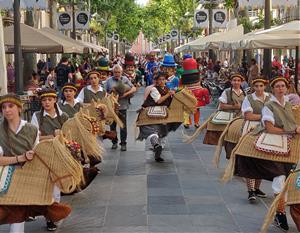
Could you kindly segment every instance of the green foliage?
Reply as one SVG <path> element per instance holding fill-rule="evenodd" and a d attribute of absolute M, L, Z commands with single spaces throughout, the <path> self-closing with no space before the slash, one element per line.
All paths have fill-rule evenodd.
<path fill-rule="evenodd" d="M 105 35 L 105 31 L 114 31 L 120 34 L 121 38 L 125 38 L 132 43 L 138 35 L 141 28 L 141 22 L 140 18 L 142 10 L 135 2 L 134 0 L 124 0 L 120 1 L 116 0 L 91 0 L 91 8 L 92 14 L 97 13 L 103 21 L 98 23 L 96 20 L 93 20 L 92 25 L 92 29 L 100 35 Z"/>
<path fill-rule="evenodd" d="M 152 40 L 156 40 L 160 36 L 166 33 L 170 32 L 170 30 L 174 28 L 179 29 L 185 34 L 191 33 L 193 25 L 192 19 L 190 16 L 186 17 L 186 12 L 193 16 L 194 10 L 196 7 L 193 0 L 152 0 L 143 10 L 143 17 L 142 30 L 147 38 Z"/>

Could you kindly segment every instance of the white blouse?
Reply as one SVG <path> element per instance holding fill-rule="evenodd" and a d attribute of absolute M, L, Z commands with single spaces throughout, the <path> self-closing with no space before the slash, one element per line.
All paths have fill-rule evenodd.
<path fill-rule="evenodd" d="M 227 90 L 224 90 L 219 98 L 219 101 L 224 104 L 227 104 L 228 102 L 226 91 Z M 239 96 L 244 92 L 240 89 L 238 93 L 236 90 L 232 89 L 233 93 L 234 92 Z"/>
<path fill-rule="evenodd" d="M 27 122 L 28 121 L 22 120 L 21 120 L 20 124 L 17 130 L 16 129 L 16 134 L 18 134 L 23 127 L 24 127 Z M 34 148 L 39 142 L 39 134 L 38 132 L 34 143 Z M 4 154 L 3 148 L 0 146 L 0 156 L 3 156 Z"/>
<path fill-rule="evenodd" d="M 84 90 L 85 88 L 82 88 L 76 99 L 78 102 L 83 103 L 84 101 Z M 103 90 L 103 88 L 100 84 L 98 90 L 94 91 L 96 90 L 92 89 L 91 85 L 88 85 L 86 88 L 91 91 L 96 94 L 96 93 L 100 91 L 101 93 Z"/>
<path fill-rule="evenodd" d="M 273 112 L 267 107 L 265 105 L 262 110 L 262 118 L 261 120 L 263 125 L 265 125 L 264 122 L 266 121 L 270 121 L 273 125 L 275 124 L 275 120 Z M 284 107 L 289 100 L 287 96 L 284 96 L 284 101 L 283 105 L 272 95 L 270 99 L 270 101 L 273 101 L 277 103 L 283 107 Z"/>
<path fill-rule="evenodd" d="M 150 95 L 153 99 L 155 102 L 156 104 L 157 102 L 161 97 L 161 94 L 159 92 L 156 87 L 152 87 L 151 92 L 150 90 Z"/>
<path fill-rule="evenodd" d="M 247 112 L 251 112 L 252 114 L 253 110 L 253 109 L 249 101 L 248 96 L 246 96 L 242 104 L 241 110 L 243 114 L 243 115 Z M 264 95 L 264 99 L 263 101 L 259 98 L 257 97 L 255 93 L 252 93 L 251 95 L 254 101 L 258 100 L 258 101 L 264 102 L 267 96 L 268 97 L 269 95 L 270 94 L 265 92 Z"/>
<path fill-rule="evenodd" d="M 38 128 L 39 131 L 39 124 L 36 114 L 36 112 L 35 112 L 32 117 L 31 121 L 31 125 L 32 124 Z M 47 115 L 52 118 L 53 118 L 53 119 L 57 117 L 57 114 L 55 113 L 54 117 L 51 117 L 45 110 L 43 113 L 43 117 L 47 116 Z M 63 113 L 59 107 L 58 106 L 58 110 L 60 117 Z"/>

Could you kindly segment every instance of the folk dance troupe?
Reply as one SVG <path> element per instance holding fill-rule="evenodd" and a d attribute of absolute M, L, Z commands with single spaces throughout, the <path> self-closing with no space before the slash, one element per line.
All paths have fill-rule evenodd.
<path fill-rule="evenodd" d="M 75 195 L 90 185 L 99 172 L 98 165 L 102 162 L 103 146 L 102 141 L 108 139 L 112 142 L 111 150 L 127 151 L 128 110 L 136 92 L 144 91 L 144 97 L 140 102 L 140 107 L 137 112 L 134 128 L 139 129 L 135 139 L 149 141 L 153 152 L 153 159 L 158 163 L 164 163 L 164 150 L 168 134 L 181 128 L 184 132 L 184 141 L 191 144 L 204 129 L 205 133 L 203 144 L 216 145 L 216 151 L 212 158 L 214 165 L 218 166 L 223 146 L 228 163 L 224 172 L 223 182 L 228 182 L 234 175 L 245 179 L 245 192 L 250 204 L 267 196 L 263 191 L 263 180 L 271 181 L 274 199 L 262 227 L 262 232 L 266 232 L 272 220 L 283 231 L 290 230 L 286 214 L 288 205 L 295 225 L 300 233 L 300 167 L 299 163 L 300 137 L 300 106 L 299 95 L 288 93 L 290 82 L 284 77 L 276 76 L 269 80 L 262 76 L 251 77 L 249 91 L 241 87 L 245 79 L 243 74 L 236 72 L 230 73 L 229 86 L 221 93 L 216 111 L 201 122 L 201 109 L 211 103 L 211 92 L 204 85 L 197 61 L 187 53 L 180 62 L 171 54 L 165 54 L 161 62 L 156 62 L 155 53 L 150 53 L 143 73 L 137 69 L 136 58 L 133 54 L 127 52 L 123 61 L 113 64 L 104 57 L 100 58 L 94 68 L 85 73 L 85 81 L 72 79 L 69 72 L 65 72 L 65 78 L 57 82 L 61 86 L 56 89 L 46 88 L 38 89 L 35 94 L 40 110 L 33 113 L 26 122 L 22 117 L 24 116 L 23 101 L 17 94 L 7 94 L 0 97 L 1 120 L 0 129 L 0 224 L 10 224 L 10 232 L 24 233 L 24 223 L 38 216 L 43 216 L 48 230 L 54 232 L 57 228 L 57 222 L 67 217 L 71 212 L 71 206 L 61 202 L 61 195 Z M 194 129 L 195 133 L 188 135 L 188 128 Z M 44 171 L 44 175 L 38 176 L 38 171 Z M 67 60 L 63 57 L 61 65 Z M 120 136 L 116 134 L 119 126 Z"/>

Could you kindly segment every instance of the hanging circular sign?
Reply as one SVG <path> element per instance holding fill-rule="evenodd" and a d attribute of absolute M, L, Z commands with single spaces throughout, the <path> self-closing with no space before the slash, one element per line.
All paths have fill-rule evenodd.
<path fill-rule="evenodd" d="M 67 13 L 63 13 L 59 15 L 59 21 L 61 25 L 65 25 L 69 23 L 70 23 L 71 19 L 70 15 Z"/>
<path fill-rule="evenodd" d="M 77 21 L 79 24 L 86 25 L 88 23 L 89 19 L 89 17 L 86 13 L 82 12 L 78 14 L 77 17 Z"/>
<path fill-rule="evenodd" d="M 198 11 L 195 15 L 195 19 L 198 24 L 202 23 L 206 21 L 208 17 L 207 13 L 203 11 Z"/>
<path fill-rule="evenodd" d="M 225 22 L 226 18 L 226 14 L 222 11 L 216 11 L 214 15 L 214 20 L 219 23 L 222 24 Z"/>

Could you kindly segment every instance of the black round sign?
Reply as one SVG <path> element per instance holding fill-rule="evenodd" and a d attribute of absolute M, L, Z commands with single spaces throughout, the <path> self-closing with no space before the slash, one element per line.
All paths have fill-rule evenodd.
<path fill-rule="evenodd" d="M 207 20 L 208 16 L 206 13 L 207 12 L 202 11 L 198 11 L 195 16 L 195 19 L 198 24 L 205 22 Z"/>
<path fill-rule="evenodd" d="M 225 22 L 226 18 L 226 14 L 222 11 L 216 11 L 214 15 L 214 20 L 219 23 L 222 24 Z"/>
<path fill-rule="evenodd" d="M 113 38 L 116 42 L 117 41 L 119 40 L 119 35 L 118 34 L 114 34 Z"/>
<path fill-rule="evenodd" d="M 59 15 L 59 21 L 61 25 L 65 25 L 69 23 L 71 20 L 71 18 L 69 14 L 67 13 L 63 13 Z"/>
<path fill-rule="evenodd" d="M 79 24 L 86 25 L 88 23 L 89 17 L 86 13 L 81 12 L 81 14 L 80 12 L 77 16 L 77 21 Z"/>
<path fill-rule="evenodd" d="M 171 31 L 171 36 L 173 37 L 177 37 L 178 36 L 178 32 L 176 30 L 172 30 L 174 31 Z"/>

